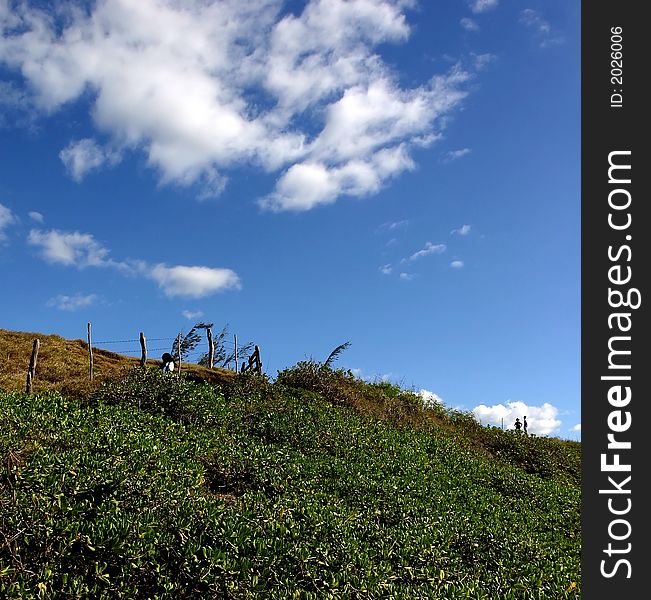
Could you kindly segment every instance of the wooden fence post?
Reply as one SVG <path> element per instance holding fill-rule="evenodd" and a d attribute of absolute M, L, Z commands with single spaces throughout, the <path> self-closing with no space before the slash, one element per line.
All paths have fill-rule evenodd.
<path fill-rule="evenodd" d="M 178 368 L 177 377 L 180 377 L 181 367 L 181 334 L 180 332 L 177 339 L 178 357 L 179 362 L 178 364 Z"/>
<path fill-rule="evenodd" d="M 206 328 L 208 343 L 209 348 L 208 357 L 208 364 L 210 369 L 213 369 L 214 363 L 214 346 L 211 327 Z"/>
<path fill-rule="evenodd" d="M 140 336 L 141 354 L 140 366 L 143 367 L 146 365 L 147 355 L 146 339 L 144 333 L 145 332 L 140 332 Z"/>
<path fill-rule="evenodd" d="M 26 393 L 31 395 L 33 382 L 35 376 L 35 372 L 40 344 L 39 339 L 34 339 L 33 346 L 28 369 L 26 385 Z"/>
<path fill-rule="evenodd" d="M 238 371 L 238 362 L 237 343 L 237 337 L 234 333 L 234 351 L 235 369 L 236 374 Z"/>
<path fill-rule="evenodd" d="M 255 345 L 255 347 L 253 357 L 255 364 L 255 368 L 258 374 L 262 374 L 262 365 L 261 361 L 260 356 L 259 346 Z"/>
<path fill-rule="evenodd" d="M 89 321 L 87 324 L 88 352 L 89 352 L 89 380 L 92 381 L 93 379 L 93 353 L 92 349 L 91 328 L 91 324 Z"/>

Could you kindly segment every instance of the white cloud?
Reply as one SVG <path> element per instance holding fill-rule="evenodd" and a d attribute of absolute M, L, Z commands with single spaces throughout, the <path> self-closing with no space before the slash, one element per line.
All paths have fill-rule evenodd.
<path fill-rule="evenodd" d="M 71 143 L 58 154 L 64 164 L 70 175 L 76 181 L 80 183 L 87 173 L 100 168 L 105 164 L 112 165 L 117 164 L 120 160 L 120 156 L 118 152 L 108 149 L 100 147 L 94 140 L 86 138 Z"/>
<path fill-rule="evenodd" d="M 482 404 L 475 407 L 472 411 L 476 418 L 484 425 L 489 424 L 500 426 L 503 418 L 505 429 L 513 429 L 516 417 L 522 421 L 526 415 L 528 424 L 528 432 L 538 435 L 550 435 L 556 433 L 560 427 L 561 421 L 557 418 L 558 408 L 546 402 L 541 406 L 530 406 L 520 401 L 512 401 L 507 403 L 489 406 Z"/>
<path fill-rule="evenodd" d="M 196 311 L 188 310 L 184 310 L 183 309 L 182 314 L 185 318 L 189 320 L 193 320 L 202 317 L 204 313 L 200 310 L 194 310 Z"/>
<path fill-rule="evenodd" d="M 8 227 L 17 223 L 17 218 L 11 210 L 7 207 L 1 204 L 0 205 L 0 242 L 6 241 L 7 237 L 5 231 Z"/>
<path fill-rule="evenodd" d="M 443 400 L 435 393 L 425 389 L 420 389 L 418 394 L 423 400 L 423 405 L 426 407 L 431 407 L 437 405 L 443 405 Z"/>
<path fill-rule="evenodd" d="M 520 14 L 520 22 L 532 30 L 535 34 L 541 47 L 553 45 L 562 44 L 565 40 L 560 36 L 556 35 L 552 30 L 550 23 L 544 19 L 541 13 L 533 9 L 524 9 Z"/>
<path fill-rule="evenodd" d="M 376 231 L 378 232 L 382 232 L 398 230 L 407 228 L 409 224 L 409 220 L 401 220 L 399 221 L 394 221 L 386 222 L 379 226 Z"/>
<path fill-rule="evenodd" d="M 464 267 L 464 262 L 460 260 L 455 260 L 450 263 L 450 267 L 456 269 L 460 269 Z"/>
<path fill-rule="evenodd" d="M 416 274 L 404 272 L 399 273 L 399 278 L 404 281 L 411 281 L 416 278 Z"/>
<path fill-rule="evenodd" d="M 76 294 L 71 296 L 67 295 L 58 295 L 52 298 L 47 301 L 47 306 L 66 311 L 73 311 L 90 306 L 96 302 L 97 298 L 96 294 L 89 294 L 85 295 L 81 294 Z"/>
<path fill-rule="evenodd" d="M 45 231 L 34 229 L 28 235 L 28 243 L 39 248 L 42 258 L 50 263 L 76 267 L 82 269 L 89 267 L 114 268 L 125 275 L 140 276 L 156 281 L 165 294 L 170 297 L 179 296 L 193 298 L 199 298 L 217 292 L 229 289 L 240 289 L 241 283 L 237 274 L 230 269 L 201 266 L 168 266 L 163 263 L 151 265 L 141 260 L 116 261 L 108 257 L 110 251 L 95 240 L 91 234 L 76 232 L 66 232 L 55 230 Z"/>
<path fill-rule="evenodd" d="M 496 55 L 488 53 L 478 54 L 472 53 L 472 57 L 474 62 L 474 67 L 477 71 L 481 71 L 486 68 L 486 66 L 493 62 L 497 59 Z"/>
<path fill-rule="evenodd" d="M 279 179 L 275 192 L 261 200 L 260 205 L 264 208 L 276 211 L 286 210 L 305 211 L 321 204 L 330 204 L 342 195 L 361 197 L 377 192 L 389 178 L 406 170 L 411 170 L 416 166 L 406 152 L 404 144 L 394 148 L 380 150 L 365 160 L 350 160 L 339 167 L 329 167 L 323 162 L 298 163 L 289 168 Z"/>
<path fill-rule="evenodd" d="M 282 0 L 189 0 L 185 2 L 105 0 L 83 10 L 69 2 L 57 6 L 57 10 L 20 3 L 3 19 L 12 25 L 0 31 L 0 63 L 22 76 L 24 87 L 11 93 L 28 95 L 34 111 L 47 116 L 80 99 L 87 105 L 98 134 L 109 141 L 103 148 L 90 137 L 71 143 L 60 155 L 71 176 L 79 182 L 87 173 L 116 163 L 124 151 L 142 152 L 163 183 L 198 187 L 202 196 L 218 195 L 226 184 L 226 172 L 242 165 L 279 173 L 275 189 L 261 200 L 261 206 L 274 210 L 306 210 L 336 201 L 340 196 L 362 197 L 375 193 L 400 173 L 414 168 L 412 149 L 438 140 L 448 115 L 463 102 L 472 73 L 457 66 L 411 88 L 401 87 L 398 75 L 380 58 L 379 45 L 406 42 L 411 34 L 405 11 L 414 3 L 407 0 L 309 0 L 299 14 L 288 13 Z"/>
<path fill-rule="evenodd" d="M 467 224 L 465 224 L 460 227 L 461 228 L 453 229 L 450 234 L 457 234 L 463 236 L 465 236 L 469 234 L 471 230 L 471 225 Z"/>
<path fill-rule="evenodd" d="M 93 235 L 76 232 L 64 232 L 56 230 L 44 231 L 32 228 L 28 236 L 28 243 L 39 248 L 42 256 L 47 262 L 62 264 L 68 266 L 75 266 L 79 268 L 93 267 L 119 266 L 115 262 L 108 258 L 109 251 L 94 239 Z"/>
<path fill-rule="evenodd" d="M 29 218 L 34 221 L 38 223 L 43 223 L 44 221 L 44 216 L 40 213 L 36 211 L 30 211 L 28 214 Z"/>
<path fill-rule="evenodd" d="M 456 160 L 471 153 L 471 150 L 468 148 L 461 149 L 447 152 L 443 157 L 443 162 L 448 163 Z"/>
<path fill-rule="evenodd" d="M 533 9 L 523 9 L 520 15 L 520 22 L 536 30 L 540 33 L 546 35 L 550 33 L 551 29 L 549 24 L 542 16 L 539 12 Z"/>
<path fill-rule="evenodd" d="M 409 257 L 401 261 L 404 262 L 410 262 L 429 255 L 434 254 L 440 254 L 444 252 L 447 248 L 445 244 L 433 244 L 432 242 L 428 241 L 422 249 L 414 253 Z"/>
<path fill-rule="evenodd" d="M 470 0 L 470 7 L 472 12 L 476 14 L 485 12 L 494 8 L 498 5 L 499 0 Z"/>
<path fill-rule="evenodd" d="M 199 298 L 217 292 L 230 289 L 239 289 L 241 285 L 240 280 L 236 273 L 230 269 L 214 268 L 199 266 L 177 266 L 169 267 L 162 263 L 154 266 L 149 273 L 149 277 L 156 281 L 165 294 L 170 297 L 179 296 L 193 298 Z"/>
<path fill-rule="evenodd" d="M 479 31 L 480 28 L 478 24 L 474 19 L 468 18 L 462 18 L 460 21 L 461 26 L 466 30 L 476 32 L 474 31 Z"/>
<path fill-rule="evenodd" d="M 33 109 L 29 95 L 26 91 L 19 89 L 16 84 L 4 81 L 0 81 L 0 128 L 21 126 L 30 127 L 33 123 L 30 113 Z M 2 15 L 0 15 L 0 34 L 2 34 Z"/>
<path fill-rule="evenodd" d="M 576 432 L 581 432 L 581 423 L 574 425 L 571 429 L 571 431 Z"/>
<path fill-rule="evenodd" d="M 387 275 L 391 274 L 393 270 L 393 268 L 391 264 L 386 264 L 381 267 L 380 266 L 380 271 L 382 274 Z"/>

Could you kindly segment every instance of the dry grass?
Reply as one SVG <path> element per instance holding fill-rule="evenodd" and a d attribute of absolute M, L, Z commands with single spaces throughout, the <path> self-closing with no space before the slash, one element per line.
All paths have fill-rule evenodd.
<path fill-rule="evenodd" d="M 124 371 L 140 363 L 138 358 L 132 357 L 93 347 L 94 370 L 92 383 L 89 378 L 88 344 L 82 339 L 70 340 L 59 336 L 28 332 L 22 332 L 0 329 L 0 358 L 2 365 L 0 372 L 0 388 L 9 391 L 25 391 L 26 377 L 34 339 L 40 339 L 40 347 L 33 386 L 34 391 L 41 392 L 55 390 L 71 396 L 83 396 L 94 389 L 105 380 L 119 377 Z M 181 369 L 195 379 L 215 383 L 229 381 L 233 378 L 234 372 L 218 368 L 211 370 L 195 364 L 184 363 Z M 147 364 L 152 367 L 161 366 L 161 360 L 148 359 Z"/>

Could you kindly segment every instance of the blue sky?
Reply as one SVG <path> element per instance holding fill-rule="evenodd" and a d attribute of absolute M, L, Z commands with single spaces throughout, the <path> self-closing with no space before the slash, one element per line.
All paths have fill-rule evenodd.
<path fill-rule="evenodd" d="M 483 423 L 512 425 L 516 416 L 528 415 L 530 432 L 580 439 L 580 3 L 563 1 L 454 0 L 437 2 L 399 0 L 221 1 L 106 0 L 95 3 L 0 2 L 0 265 L 3 283 L 1 327 L 83 338 L 89 320 L 97 341 L 172 337 L 206 320 L 260 345 L 265 371 L 272 374 L 310 356 L 321 361 L 342 341 L 352 342 L 336 364 L 371 380 L 385 378 L 462 410 L 473 410 Z M 137 342 L 104 346 L 134 353 Z"/>

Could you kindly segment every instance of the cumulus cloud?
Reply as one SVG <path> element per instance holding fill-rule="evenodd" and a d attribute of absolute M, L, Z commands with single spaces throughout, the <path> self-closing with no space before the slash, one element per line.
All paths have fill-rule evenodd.
<path fill-rule="evenodd" d="M 385 264 L 379 269 L 382 274 L 387 275 L 391 274 L 393 270 L 393 268 L 391 264 Z"/>
<path fill-rule="evenodd" d="M 119 153 L 99 146 L 94 140 L 86 138 L 71 143 L 58 154 L 70 175 L 75 181 L 80 182 L 89 171 L 97 170 L 106 164 L 113 165 L 118 163 L 120 159 Z"/>
<path fill-rule="evenodd" d="M 45 231 L 32 228 L 28 236 L 28 243 L 39 248 L 41 255 L 47 262 L 69 266 L 75 266 L 79 268 L 117 266 L 115 262 L 108 258 L 109 251 L 94 239 L 93 235 L 77 232 L 66 232 L 55 230 Z"/>
<path fill-rule="evenodd" d="M 470 0 L 469 4 L 472 12 L 476 14 L 485 12 L 494 8 L 499 4 L 499 0 Z"/>
<path fill-rule="evenodd" d="M 96 294 L 76 294 L 71 296 L 67 295 L 58 295 L 49 299 L 46 304 L 49 307 L 51 307 L 66 311 L 73 311 L 90 306 L 96 302 L 97 298 Z"/>
<path fill-rule="evenodd" d="M 464 262 L 461 260 L 454 260 L 450 263 L 450 267 L 456 269 L 460 269 L 464 267 Z"/>
<path fill-rule="evenodd" d="M 336 201 L 341 196 L 363 197 L 375 193 L 397 176 L 414 168 L 412 148 L 430 144 L 440 137 L 448 115 L 462 103 L 476 66 L 454 65 L 448 72 L 435 74 L 411 88 L 401 86 L 398 76 L 379 54 L 381 44 L 407 43 L 411 31 L 406 12 L 413 2 L 406 0 L 309 0 L 298 13 L 289 12 L 283 0 L 190 0 L 186 2 L 105 0 L 86 7 L 85 3 L 61 3 L 53 10 L 48 3 L 18 3 L 2 17 L 5 27 L 0 30 L 0 64 L 20 74 L 25 84 L 12 94 L 28 94 L 33 111 L 47 115 L 82 99 L 99 133 L 110 141 L 105 148 L 90 138 L 75 141 L 61 151 L 61 158 L 73 179 L 80 181 L 87 173 L 116 163 L 124 150 L 142 152 L 163 183 L 197 186 L 203 195 L 218 195 L 226 184 L 228 171 L 243 165 L 279 174 L 275 187 L 259 204 L 271 210 L 306 210 Z M 478 11 L 495 0 L 478 0 Z"/>
<path fill-rule="evenodd" d="M 179 296 L 193 298 L 199 298 L 219 291 L 231 289 L 238 289 L 242 286 L 240 280 L 235 272 L 229 269 L 204 267 L 200 266 L 177 266 L 169 267 L 162 263 L 154 266 L 149 273 L 149 277 L 156 281 L 165 294 L 170 297 Z"/>
<path fill-rule="evenodd" d="M 399 279 L 405 281 L 411 281 L 416 278 L 416 274 L 404 272 L 399 273 Z"/>
<path fill-rule="evenodd" d="M 503 418 L 505 429 L 514 429 L 515 418 L 519 418 L 522 422 L 524 416 L 527 416 L 528 432 L 538 435 L 547 435 L 556 434 L 562 422 L 558 419 L 558 408 L 546 402 L 541 406 L 530 406 L 520 401 L 512 401 L 507 403 L 489 406 L 482 404 L 475 407 L 472 411 L 476 418 L 484 425 L 488 424 L 500 426 Z"/>
<path fill-rule="evenodd" d="M 433 244 L 432 242 L 428 241 L 422 249 L 417 251 L 407 258 L 402 260 L 402 262 L 410 262 L 432 254 L 440 254 L 446 251 L 446 245 L 441 243 L 442 244 Z"/>
<path fill-rule="evenodd" d="M 17 223 L 17 218 L 11 210 L 7 207 L 1 204 L 0 205 L 0 242 L 4 242 L 7 238 L 5 230 L 10 226 Z"/>
<path fill-rule="evenodd" d="M 177 297 L 198 298 L 225 290 L 241 288 L 241 283 L 238 275 L 230 269 L 201 266 L 186 266 L 182 265 L 168 266 L 163 263 L 151 265 L 141 260 L 115 261 L 109 257 L 109 250 L 97 241 L 91 234 L 76 232 L 67 232 L 55 230 L 45 231 L 34 229 L 28 234 L 28 243 L 38 248 L 43 259 L 50 263 L 76 267 L 82 269 L 89 267 L 113 268 L 125 275 L 144 277 L 155 281 L 168 297 Z"/>
<path fill-rule="evenodd" d="M 471 225 L 467 224 L 465 224 L 460 227 L 452 230 L 450 234 L 457 234 L 462 236 L 466 236 L 470 233 L 471 229 Z"/>
<path fill-rule="evenodd" d="M 581 431 L 581 423 L 574 425 L 571 430 L 571 431 L 580 433 Z"/>
<path fill-rule="evenodd" d="M 30 211 L 28 214 L 29 218 L 34 221 L 38 223 L 43 223 L 44 221 L 44 216 L 40 213 L 36 211 Z"/>
<path fill-rule="evenodd" d="M 426 407 L 432 407 L 436 405 L 443 405 L 443 400 L 436 394 L 426 389 L 422 389 L 417 393 L 423 400 L 423 405 Z"/>
<path fill-rule="evenodd" d="M 288 210 L 297 211 L 305 211 L 321 204 L 330 204 L 342 195 L 361 197 L 377 192 L 389 178 L 406 170 L 411 170 L 416 166 L 407 153 L 405 144 L 403 144 L 395 148 L 379 150 L 364 160 L 351 159 L 339 166 L 330 167 L 326 162 L 299 163 L 292 166 L 280 177 L 276 186 L 276 191 L 260 201 L 260 206 L 276 211 Z"/>

